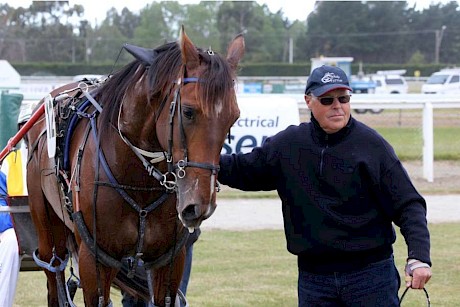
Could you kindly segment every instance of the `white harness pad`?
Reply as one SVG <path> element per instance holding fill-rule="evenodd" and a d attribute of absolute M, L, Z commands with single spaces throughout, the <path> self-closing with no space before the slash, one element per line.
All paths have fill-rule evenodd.
<path fill-rule="evenodd" d="M 47 95 L 49 96 L 46 96 L 44 101 L 45 107 L 45 115 L 47 134 L 47 142 L 48 156 L 49 158 L 53 158 L 55 157 L 56 149 L 56 131 L 55 114 L 53 106 L 53 99 L 51 95 Z"/>

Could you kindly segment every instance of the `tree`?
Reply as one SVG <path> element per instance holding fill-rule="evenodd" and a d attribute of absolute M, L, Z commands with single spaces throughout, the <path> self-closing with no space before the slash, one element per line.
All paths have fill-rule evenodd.
<path fill-rule="evenodd" d="M 40 2 L 35 0 L 22 17 L 25 25 L 28 25 L 23 33 L 26 38 L 26 49 L 32 51 L 27 53 L 27 61 L 71 61 L 73 36 L 74 25 L 70 22 L 71 16 L 81 16 L 84 7 L 77 5 L 70 7 L 67 2 L 59 1 L 54 2 L 48 1 Z"/>
<path fill-rule="evenodd" d="M 305 35 L 297 44 L 297 48 L 307 55 L 305 59 L 321 55 L 328 56 L 352 56 L 357 60 L 361 60 L 368 63 L 406 63 L 418 49 L 429 61 L 433 61 L 435 36 L 435 31 L 444 25 L 448 26 L 443 42 L 443 46 L 449 46 L 447 51 L 442 52 L 441 61 L 448 62 L 448 59 L 454 59 L 458 63 L 459 57 L 453 46 L 459 46 L 460 36 L 456 29 L 459 29 L 460 15 L 457 2 L 450 2 L 445 5 L 440 4 L 432 5 L 428 9 L 421 12 L 409 7 L 406 2 L 400 1 L 353 2 L 331 1 L 318 2 L 313 13 L 308 17 Z"/>
<path fill-rule="evenodd" d="M 112 8 L 107 12 L 106 17 L 98 28 L 94 29 L 89 28 L 85 31 L 86 35 L 82 37 L 85 41 L 86 49 L 91 53 L 86 58 L 86 62 L 93 62 L 112 63 L 118 60 L 121 63 L 126 63 L 132 59 L 132 57 L 120 51 L 125 43 L 133 43 L 135 40 L 135 31 L 141 22 L 141 18 L 126 8 L 123 8 L 119 15 L 115 8 Z M 116 57 L 120 54 L 120 58 Z"/>
<path fill-rule="evenodd" d="M 412 65 L 420 65 L 425 64 L 425 60 L 424 56 L 421 52 L 417 50 L 410 58 L 408 63 Z"/>
<path fill-rule="evenodd" d="M 140 22 L 139 26 L 135 29 L 134 34 L 134 41 L 138 44 L 145 47 L 154 47 L 162 44 L 170 38 L 170 31 L 168 26 L 165 20 L 163 8 L 163 3 L 153 2 L 140 11 Z"/>
<path fill-rule="evenodd" d="M 122 9 L 120 15 L 114 7 L 108 11 L 106 15 L 106 18 L 101 25 L 112 26 L 116 27 L 123 36 L 132 39 L 134 36 L 135 29 L 139 26 L 141 21 L 139 16 L 135 14 L 126 7 Z"/>
<path fill-rule="evenodd" d="M 281 12 L 274 14 L 271 13 L 266 5 L 261 6 L 254 1 L 246 2 L 236 2 L 223 2 L 220 7 L 217 17 L 217 26 L 220 32 L 221 44 L 222 48 L 237 34 L 242 33 L 245 35 L 246 49 L 245 61 L 252 61 L 261 62 L 272 61 L 281 62 L 283 59 L 284 49 L 289 37 L 286 23 Z"/>
<path fill-rule="evenodd" d="M 222 54 L 226 54 L 226 46 L 223 50 L 219 40 L 220 34 L 217 25 L 217 16 L 220 5 L 219 2 L 209 1 L 203 1 L 198 4 L 191 4 L 186 6 L 184 26 L 187 33 L 192 40 L 197 46 L 205 48 L 211 47 L 211 49 L 221 52 Z"/>
<path fill-rule="evenodd" d="M 443 4 L 434 4 L 421 12 L 401 1 L 317 1 L 314 10 L 305 22 L 297 21 L 292 22 L 285 18 L 282 11 L 271 13 L 266 5 L 260 5 L 254 1 L 203 1 L 197 4 L 182 5 L 173 1 L 152 2 L 136 14 L 125 8 L 119 12 L 113 8 L 106 13 L 105 18 L 99 25 L 93 26 L 81 16 L 85 9 L 80 5 L 70 6 L 67 1 L 34 1 L 28 8 L 14 8 L 6 4 L 0 4 L 0 57 L 14 62 L 37 61 L 105 62 L 114 60 L 124 42 L 146 47 L 155 47 L 163 43 L 177 40 L 180 25 L 184 24 L 187 32 L 197 46 L 214 49 L 224 53 L 230 40 L 239 33 L 245 34 L 246 48 L 245 62 L 261 63 L 272 62 L 288 62 L 290 55 L 290 43 L 294 40 L 294 62 L 309 62 L 312 56 L 351 56 L 365 63 L 406 63 L 415 55 L 421 54 L 427 63 L 434 62 L 437 34 L 440 41 L 440 30 L 445 26 L 439 52 L 440 62 L 453 65 L 460 63 L 460 13 L 459 4 L 453 1 Z M 122 52 L 120 61 L 124 62 L 132 59 Z"/>
<path fill-rule="evenodd" d="M 246 34 L 248 30 L 249 19 L 252 19 L 253 15 L 252 8 L 255 2 L 223 2 L 220 7 L 217 17 L 217 27 L 220 33 L 220 43 L 222 49 L 228 43 L 235 34 L 243 33 Z M 250 44 L 246 43 L 246 53 L 250 53 L 249 48 L 251 48 Z M 258 21 L 254 19 L 253 22 L 257 23 Z"/>
<path fill-rule="evenodd" d="M 304 52 L 306 59 L 313 57 L 324 56 L 351 56 L 358 46 L 354 45 L 357 38 L 349 35 L 349 33 L 357 33 L 363 29 L 362 21 L 367 20 L 366 15 L 367 15 L 366 6 L 360 2 L 317 2 L 314 12 L 309 15 L 307 22 L 307 30 L 304 39 L 297 43 Z"/>
<path fill-rule="evenodd" d="M 291 24 L 288 28 L 289 38 L 291 39 L 292 37 L 293 49 L 293 58 L 294 62 L 297 61 L 306 61 L 306 55 L 303 49 L 299 48 L 299 44 L 294 43 L 299 42 L 303 40 L 305 36 L 306 28 L 306 22 L 301 22 L 297 20 L 295 22 Z"/>
<path fill-rule="evenodd" d="M 458 3 L 454 1 L 451 1 L 444 5 L 438 4 L 431 5 L 426 9 L 420 12 L 414 12 L 412 17 L 411 28 L 415 30 L 421 29 L 425 29 L 425 33 L 424 33 L 413 40 L 411 45 L 415 47 L 423 53 L 428 62 L 433 62 L 435 53 L 436 31 L 441 29 L 443 25 L 447 27 L 444 33 L 440 53 L 440 61 L 446 63 L 460 63 L 460 55 L 458 51 L 460 47 L 460 9 Z"/>
<path fill-rule="evenodd" d="M 125 36 L 124 36 L 118 27 L 109 23 L 103 22 L 99 28 L 95 30 L 91 30 L 85 38 L 85 44 L 88 54 L 86 61 L 92 63 L 96 62 L 101 63 L 113 63 L 117 60 L 118 55 L 124 44 L 130 40 Z M 125 54 L 121 53 L 121 58 L 118 60 L 122 63 L 126 63 L 133 58 L 131 58 Z"/>
<path fill-rule="evenodd" d="M 27 10 L 23 8 L 13 9 L 7 6 L 2 6 L 3 22 L 5 26 L 3 36 L 6 40 L 1 49 L 2 53 L 11 54 L 13 59 L 20 61 L 69 61 L 71 58 L 74 26 L 71 22 L 71 17 L 81 17 L 84 8 L 80 5 L 75 5 L 71 8 L 66 2 L 60 1 L 55 2 L 47 1 L 43 2 L 39 1 L 34 1 Z"/>
<path fill-rule="evenodd" d="M 9 59 L 15 61 L 25 61 L 26 56 L 25 41 L 20 39 L 21 37 L 22 23 L 20 18 L 17 17 L 22 14 L 7 4 L 0 4 L 0 59 Z"/>

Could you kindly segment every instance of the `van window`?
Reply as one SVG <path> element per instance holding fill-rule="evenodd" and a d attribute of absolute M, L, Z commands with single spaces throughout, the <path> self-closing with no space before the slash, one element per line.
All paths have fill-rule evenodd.
<path fill-rule="evenodd" d="M 460 81 L 459 79 L 459 75 L 456 75 L 452 76 L 452 77 L 449 83 L 458 83 Z"/>
<path fill-rule="evenodd" d="M 425 82 L 428 84 L 444 84 L 447 80 L 449 76 L 450 75 L 433 75 L 429 77 L 429 79 Z"/>
<path fill-rule="evenodd" d="M 396 78 L 394 79 L 386 79 L 386 83 L 389 85 L 403 85 L 404 83 L 402 79 Z"/>

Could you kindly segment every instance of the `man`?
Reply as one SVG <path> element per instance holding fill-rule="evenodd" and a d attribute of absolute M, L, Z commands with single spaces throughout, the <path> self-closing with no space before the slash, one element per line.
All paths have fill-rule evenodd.
<path fill-rule="evenodd" d="M 18 241 L 13 226 L 10 214 L 6 212 L 0 212 L 0 306 L 13 306 L 14 299 L 18 275 L 20 267 Z M 7 206 L 6 200 L 7 196 L 27 196 L 26 174 L 27 148 L 25 142 L 22 141 L 19 149 L 12 152 L 6 157 L 2 163 L 0 170 L 0 206 Z M 31 114 L 30 109 L 23 109 L 19 116 L 18 124 L 19 128 L 29 119 Z"/>
<path fill-rule="evenodd" d="M 408 246 L 406 286 L 421 290 L 431 278 L 430 241 L 426 218 L 426 204 L 424 198 L 417 192 L 392 147 L 378 133 L 352 117 L 350 111 L 350 87 L 346 74 L 338 67 L 322 66 L 314 70 L 308 80 L 305 93 L 305 101 L 311 112 L 311 122 L 289 127 L 276 135 L 267 139 L 263 145 L 246 154 L 221 155 L 220 163 L 219 182 L 243 190 L 276 190 L 282 202 L 285 232 L 288 251 L 298 256 L 298 306 L 399 306 L 398 293 L 400 278 L 394 263 L 392 246 L 396 238 L 392 223 L 399 226 Z"/>

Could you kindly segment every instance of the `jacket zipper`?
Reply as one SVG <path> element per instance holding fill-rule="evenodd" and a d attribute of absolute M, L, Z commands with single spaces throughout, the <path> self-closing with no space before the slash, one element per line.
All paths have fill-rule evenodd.
<path fill-rule="evenodd" d="M 321 150 L 320 163 L 320 177 L 324 176 L 323 175 L 324 158 L 324 153 L 325 151 L 328 147 L 328 135 L 325 136 L 326 146 Z"/>

